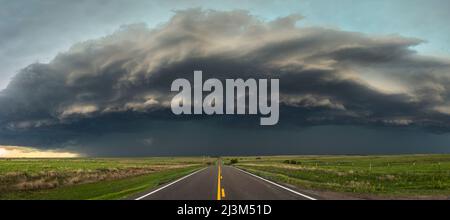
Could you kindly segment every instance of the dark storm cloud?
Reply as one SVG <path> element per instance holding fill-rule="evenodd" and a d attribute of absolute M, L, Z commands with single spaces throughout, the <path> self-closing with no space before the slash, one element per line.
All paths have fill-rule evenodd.
<path fill-rule="evenodd" d="M 448 60 L 423 56 L 411 49 L 423 41 L 397 36 L 370 36 L 358 33 L 314 27 L 302 28 L 295 25 L 302 16 L 294 15 L 268 22 L 260 20 L 244 11 L 219 12 L 193 9 L 177 12 L 169 22 L 155 29 L 149 29 L 143 24 L 124 26 L 112 35 L 74 45 L 68 52 L 62 53 L 48 64 L 33 64 L 20 71 L 0 94 L 0 144 L 74 148 L 92 155 L 99 154 L 167 154 L 174 151 L 183 154 L 203 152 L 220 153 L 225 145 L 243 146 L 250 144 L 265 146 L 277 140 L 292 148 L 296 142 L 285 135 L 310 126 L 337 125 L 351 125 L 373 127 L 420 129 L 428 131 L 447 132 L 450 125 L 449 75 L 450 65 Z M 174 94 L 169 92 L 171 82 L 177 78 L 192 78 L 194 70 L 202 70 L 205 78 L 280 78 L 281 117 L 279 125 L 272 128 L 257 127 L 257 121 L 252 118 L 231 117 L 173 116 L 170 111 L 170 100 Z M 239 137 L 242 143 L 237 145 L 228 141 L 230 136 Z M 261 135 L 253 136 L 245 129 L 250 129 Z M 203 149 L 209 145 L 217 145 L 217 149 Z M 120 150 L 123 145 L 133 145 Z M 272 135 L 264 135 L 270 131 Z"/>

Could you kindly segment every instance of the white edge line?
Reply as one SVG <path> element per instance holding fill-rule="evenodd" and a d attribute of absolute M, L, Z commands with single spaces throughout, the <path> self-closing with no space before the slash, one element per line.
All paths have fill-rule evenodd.
<path fill-rule="evenodd" d="M 135 199 L 136 200 L 140 200 L 159 191 L 172 185 L 178 182 L 191 176 L 204 170 L 208 168 L 209 167 L 205 167 L 205 168 L 198 170 L 181 178 L 170 183 L 153 191 Z"/>
<path fill-rule="evenodd" d="M 276 186 L 281 188 L 290 192 L 301 196 L 310 200 L 318 200 L 314 198 L 298 192 L 296 191 L 281 185 L 266 179 L 251 173 L 241 169 L 233 166 L 233 168 L 234 168 L 240 171 L 257 178 L 265 181 Z"/>

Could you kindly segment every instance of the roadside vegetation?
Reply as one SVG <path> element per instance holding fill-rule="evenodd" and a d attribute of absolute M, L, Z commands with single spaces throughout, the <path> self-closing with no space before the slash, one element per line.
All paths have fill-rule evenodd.
<path fill-rule="evenodd" d="M 400 156 L 287 156 L 227 158 L 228 161 L 235 160 L 234 165 L 263 177 L 279 182 L 296 186 L 305 189 L 349 193 L 364 198 L 370 198 L 371 196 L 413 198 L 438 198 L 447 199 L 450 195 L 450 155 L 402 155 Z"/>
<path fill-rule="evenodd" d="M 225 164 L 228 165 L 233 165 L 238 163 L 240 161 L 236 158 L 233 158 L 226 160 Z"/>
<path fill-rule="evenodd" d="M 132 159 L 128 158 L 68 159 L 0 159 L 0 199 L 118 199 L 125 198 L 135 193 L 152 188 L 180 177 L 212 163 L 214 160 L 210 158 L 202 158 L 146 158 Z"/>

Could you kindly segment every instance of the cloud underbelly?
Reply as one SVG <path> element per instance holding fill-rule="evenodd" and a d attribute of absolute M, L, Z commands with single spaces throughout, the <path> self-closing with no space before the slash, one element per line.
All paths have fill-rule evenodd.
<path fill-rule="evenodd" d="M 96 135 L 85 131 L 95 128 L 102 135 L 141 132 L 143 118 L 150 124 L 146 131 L 162 135 L 154 123 L 197 123 L 222 130 L 252 127 L 248 122 L 254 118 L 197 116 L 175 117 L 171 112 L 171 101 L 175 94 L 171 91 L 171 84 L 175 79 L 182 78 L 192 81 L 194 70 L 202 70 L 204 78 L 213 78 L 223 81 L 227 79 L 279 79 L 279 124 L 272 129 L 289 130 L 312 126 L 347 125 L 394 128 L 418 128 L 427 131 L 447 133 L 450 127 L 449 73 L 450 61 L 445 59 L 420 55 L 410 48 L 421 43 L 421 40 L 395 36 L 371 36 L 359 33 L 316 27 L 301 27 L 296 24 L 300 16 L 291 16 L 272 21 L 263 21 L 244 11 L 206 11 L 193 9 L 177 12 L 171 20 L 157 28 L 151 30 L 143 25 L 129 25 L 106 37 L 77 44 L 68 51 L 60 54 L 48 64 L 32 64 L 18 73 L 6 89 L 0 92 L 0 144 L 14 145 L 18 135 L 31 136 L 29 145 L 44 146 L 49 143 L 69 145 Z M 59 134 L 59 138 L 49 138 L 53 132 Z M 159 138 L 154 138 L 154 146 Z M 149 139 L 143 135 L 142 139 Z"/>

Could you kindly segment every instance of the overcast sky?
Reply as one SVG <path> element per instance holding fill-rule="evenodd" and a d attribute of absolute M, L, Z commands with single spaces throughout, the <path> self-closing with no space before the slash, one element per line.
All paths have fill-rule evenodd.
<path fill-rule="evenodd" d="M 450 120 L 449 82 L 450 2 L 446 0 L 345 0 L 253 1 L 200 1 L 96 0 L 75 1 L 63 0 L 0 0 L 0 90 L 9 87 L 0 93 L 0 144 L 41 148 L 63 148 L 89 155 L 250 154 L 316 153 L 405 153 L 450 152 L 449 134 Z M 223 79 L 232 77 L 255 78 L 280 77 L 281 102 L 280 125 L 273 128 L 253 127 L 253 119 L 232 118 L 224 121 L 222 117 L 194 118 L 173 117 L 166 104 L 173 94 L 169 93 L 170 83 L 176 78 L 190 74 L 197 69 L 203 70 L 207 76 Z"/>
<path fill-rule="evenodd" d="M 447 56 L 450 54 L 450 24 L 448 26 L 450 2 L 446 0 L 381 0 L 377 1 L 365 0 L 284 0 L 276 1 L 272 0 L 248 1 L 244 0 L 218 1 L 187 0 L 183 1 L 165 0 L 167 1 L 133 0 L 125 2 L 118 0 L 82 0 L 78 1 L 64 0 L 22 0 L 16 1 L 0 0 L 0 49 L 0 88 L 4 88 L 15 73 L 22 68 L 33 62 L 48 62 L 59 52 L 65 51 L 74 43 L 100 37 L 112 33 L 121 25 L 144 22 L 151 27 L 166 21 L 174 14 L 174 10 L 196 7 L 221 10 L 244 9 L 264 19 L 271 19 L 295 13 L 299 13 L 306 18 L 298 25 L 317 25 L 359 32 L 378 34 L 397 34 L 410 37 L 415 37 L 428 41 L 416 48 L 422 52 Z"/>

